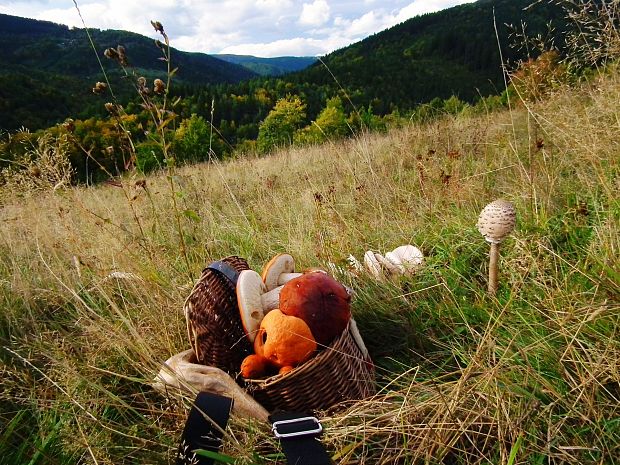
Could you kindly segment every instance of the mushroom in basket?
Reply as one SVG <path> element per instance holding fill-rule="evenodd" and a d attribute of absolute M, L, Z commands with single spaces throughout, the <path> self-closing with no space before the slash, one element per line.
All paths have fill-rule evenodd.
<path fill-rule="evenodd" d="M 243 378 L 258 378 L 275 371 L 282 373 L 288 372 L 311 357 L 317 347 L 315 340 L 307 324 L 299 318 L 285 315 L 279 309 L 271 310 L 263 319 L 258 332 L 254 341 L 255 354 L 247 356 L 242 363 L 241 370 Z"/>
<path fill-rule="evenodd" d="M 280 292 L 280 308 L 267 312 L 261 322 L 254 341 L 255 354 L 246 357 L 242 364 L 242 376 L 246 378 L 257 378 L 274 372 L 285 373 L 309 359 L 317 349 L 326 347 L 346 330 L 351 318 L 350 296 L 344 286 L 325 273 L 312 272 L 302 275 L 287 282 Z M 253 320 L 251 314 L 241 311 L 246 330 Z"/>

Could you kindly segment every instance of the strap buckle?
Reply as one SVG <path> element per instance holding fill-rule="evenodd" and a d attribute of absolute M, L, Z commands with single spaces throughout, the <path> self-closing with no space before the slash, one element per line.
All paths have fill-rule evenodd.
<path fill-rule="evenodd" d="M 321 424 L 316 417 L 309 416 L 304 417 L 275 421 L 272 426 L 272 431 L 276 438 L 285 438 L 312 435 L 317 435 L 321 433 L 323 429 Z M 312 422 L 311 425 L 307 423 Z"/>

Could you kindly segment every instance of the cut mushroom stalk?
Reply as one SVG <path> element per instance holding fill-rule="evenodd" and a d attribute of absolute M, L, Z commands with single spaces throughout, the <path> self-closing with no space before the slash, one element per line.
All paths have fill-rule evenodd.
<path fill-rule="evenodd" d="M 282 273 L 278 276 L 277 285 L 278 286 L 282 286 L 288 282 L 298 277 L 302 276 L 302 273 L 297 273 L 293 272 L 291 273 Z"/>
<path fill-rule="evenodd" d="M 295 270 L 294 260 L 292 256 L 288 254 L 279 254 L 272 258 L 265 267 L 262 274 L 262 279 L 268 291 L 269 291 L 285 284 L 289 281 L 302 275 L 302 273 L 296 273 Z"/>
<path fill-rule="evenodd" d="M 516 221 L 516 213 L 513 203 L 500 199 L 489 203 L 481 212 L 477 225 L 479 231 L 490 244 L 489 269 L 488 291 L 491 296 L 496 294 L 498 287 L 498 275 L 499 245 L 514 229 Z"/>

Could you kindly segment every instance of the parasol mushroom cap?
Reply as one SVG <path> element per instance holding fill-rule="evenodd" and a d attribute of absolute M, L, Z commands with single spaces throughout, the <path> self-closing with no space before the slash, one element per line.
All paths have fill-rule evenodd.
<path fill-rule="evenodd" d="M 382 255 L 378 253 L 374 253 L 375 257 L 377 261 L 384 270 L 386 270 L 389 275 L 396 275 L 401 274 L 401 266 L 395 262 L 392 261 Z"/>
<path fill-rule="evenodd" d="M 382 274 L 382 268 L 373 251 L 367 251 L 364 256 L 364 264 L 371 274 L 373 276 L 378 279 L 380 279 Z"/>
<path fill-rule="evenodd" d="M 260 275 L 252 270 L 243 270 L 239 275 L 236 288 L 237 300 L 241 319 L 243 326 L 248 338 L 253 342 L 265 314 L 263 306 L 263 299 L 260 297 L 267 292 L 265 285 Z"/>
<path fill-rule="evenodd" d="M 516 211 L 512 203 L 502 199 L 498 199 L 486 205 L 480 214 L 477 225 L 478 230 L 484 237 L 486 241 L 492 244 L 500 244 L 513 230 L 516 223 Z"/>
<path fill-rule="evenodd" d="M 262 273 L 262 279 L 267 289 L 270 290 L 276 288 L 279 284 L 278 282 L 282 274 L 287 274 L 294 273 L 295 267 L 294 259 L 291 255 L 284 253 L 274 256 L 267 264 Z"/>
<path fill-rule="evenodd" d="M 395 248 L 392 252 L 386 253 L 385 258 L 396 265 L 399 269 L 401 273 L 406 273 L 416 271 L 423 263 L 424 257 L 422 252 L 416 247 L 412 245 L 406 245 Z"/>

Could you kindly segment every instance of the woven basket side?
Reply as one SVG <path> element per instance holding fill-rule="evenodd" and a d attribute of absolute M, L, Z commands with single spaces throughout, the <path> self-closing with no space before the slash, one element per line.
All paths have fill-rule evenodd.
<path fill-rule="evenodd" d="M 325 409 L 343 401 L 366 398 L 374 394 L 374 372 L 371 365 L 365 360 L 348 329 L 332 345 L 307 362 L 285 375 L 272 377 L 265 380 L 248 380 L 248 390 L 253 397 L 270 411 L 281 410 L 304 411 Z"/>
<path fill-rule="evenodd" d="M 186 318 L 190 343 L 195 352 L 198 363 L 206 365 L 218 367 L 231 374 L 235 374 L 239 371 L 242 360 L 251 353 L 251 345 L 244 332 L 239 313 L 237 302 L 235 285 L 220 273 L 210 268 L 206 268 L 187 299 L 184 306 L 184 311 Z M 247 262 L 243 258 L 233 256 L 221 260 L 239 272 L 249 268 Z"/>

